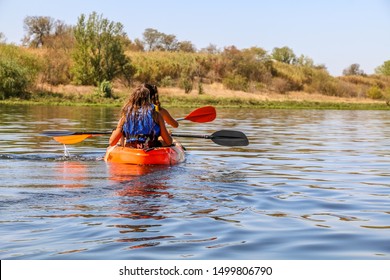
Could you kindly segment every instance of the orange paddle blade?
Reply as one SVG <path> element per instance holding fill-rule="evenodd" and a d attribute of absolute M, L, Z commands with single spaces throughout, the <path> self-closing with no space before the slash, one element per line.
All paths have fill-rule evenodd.
<path fill-rule="evenodd" d="M 81 142 L 86 139 L 92 137 L 92 135 L 90 134 L 80 134 L 82 135 L 77 135 L 59 136 L 53 137 L 54 140 L 60 143 L 65 144 L 73 144 Z"/>
<path fill-rule="evenodd" d="M 195 122 L 203 123 L 204 122 L 209 122 L 213 121 L 216 117 L 216 111 L 214 107 L 212 106 L 204 106 L 206 107 L 199 108 L 195 110 L 185 117 L 184 119 L 187 120 Z"/>

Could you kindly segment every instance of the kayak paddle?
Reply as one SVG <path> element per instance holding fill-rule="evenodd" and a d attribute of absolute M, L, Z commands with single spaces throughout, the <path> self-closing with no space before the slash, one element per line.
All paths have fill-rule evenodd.
<path fill-rule="evenodd" d="M 108 135 L 112 133 L 112 131 L 102 132 L 88 132 L 83 131 L 83 132 L 59 131 L 44 131 L 41 135 L 52 137 L 56 141 L 63 144 L 75 144 L 83 141 L 88 138 L 95 136 Z M 216 109 L 212 106 L 206 106 L 194 110 L 184 118 L 177 119 L 176 121 L 187 120 L 200 123 L 209 122 L 213 121 L 216 117 Z"/>
<path fill-rule="evenodd" d="M 180 137 L 195 138 L 210 139 L 215 143 L 219 145 L 226 146 L 246 146 L 250 144 L 246 136 L 243 132 L 230 130 L 221 130 L 209 135 L 198 135 L 188 134 L 172 133 L 172 137 Z M 78 143 L 92 136 L 109 135 L 113 132 L 109 131 L 103 132 L 83 132 L 61 131 L 44 131 L 41 135 L 52 137 L 58 142 L 64 144 L 73 144 Z"/>
<path fill-rule="evenodd" d="M 197 138 L 210 139 L 215 143 L 219 145 L 226 146 L 245 146 L 249 145 L 249 141 L 244 133 L 239 131 L 227 130 L 221 130 L 209 135 L 200 135 L 184 134 L 180 134 L 172 133 L 173 138 L 174 137 L 182 137 Z"/>
<path fill-rule="evenodd" d="M 53 137 L 54 140 L 60 143 L 65 144 L 75 144 L 84 141 L 84 140 L 93 136 L 109 135 L 113 132 L 112 131 L 102 132 L 82 132 L 62 131 L 45 131 L 41 133 L 41 135 L 46 136 Z"/>
<path fill-rule="evenodd" d="M 216 117 L 216 111 L 214 107 L 212 106 L 207 106 L 203 107 L 196 109 L 186 116 L 187 117 L 177 119 L 177 121 L 186 120 L 193 121 L 191 122 L 196 122 L 200 123 L 209 122 L 213 121 Z"/>

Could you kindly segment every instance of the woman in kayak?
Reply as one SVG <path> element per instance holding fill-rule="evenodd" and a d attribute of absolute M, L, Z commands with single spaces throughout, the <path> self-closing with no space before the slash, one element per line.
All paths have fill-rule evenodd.
<path fill-rule="evenodd" d="M 120 140 L 120 145 L 123 146 L 138 148 L 148 148 L 162 146 L 168 146 L 172 145 L 172 139 L 166 127 L 162 114 L 156 110 L 156 106 L 151 101 L 151 93 L 145 83 L 135 89 L 127 102 L 122 109 L 121 113 L 121 117 L 116 128 L 113 132 L 110 138 L 109 143 L 110 146 L 115 146 Z M 158 141 L 161 135 L 162 141 Z"/>
<path fill-rule="evenodd" d="M 149 84 L 145 84 L 145 87 L 149 88 L 151 101 L 156 107 L 156 111 L 158 111 L 162 116 L 165 122 L 169 124 L 171 126 L 175 128 L 176 128 L 180 125 L 179 124 L 170 114 L 166 109 L 162 107 L 160 102 L 159 99 L 158 90 L 156 85 Z"/>

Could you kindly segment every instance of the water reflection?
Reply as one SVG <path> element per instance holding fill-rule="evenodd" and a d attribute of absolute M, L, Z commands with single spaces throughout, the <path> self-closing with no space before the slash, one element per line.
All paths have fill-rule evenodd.
<path fill-rule="evenodd" d="M 163 168 L 165 167 L 151 166 L 146 166 L 126 164 L 116 163 L 107 163 L 106 162 L 109 173 L 109 179 L 115 181 L 120 182 L 124 182 L 131 181 L 140 177 L 143 175 L 145 175 L 165 169 Z"/>
<path fill-rule="evenodd" d="M 4 134 L 0 141 L 0 225 L 0 241 L 3 246 L 0 252 L 1 258 L 48 259 L 68 258 L 89 259 L 225 259 L 325 259 L 390 259 L 389 167 L 390 155 L 390 115 L 385 111 L 337 111 L 218 109 L 218 118 L 212 123 L 201 124 L 182 122 L 177 130 L 184 133 L 209 134 L 221 129 L 230 129 L 244 131 L 250 140 L 250 146 L 235 148 L 219 146 L 206 139 L 179 138 L 187 149 L 187 161 L 175 167 L 108 164 L 102 160 L 109 137 L 96 137 L 68 147 L 71 156 L 63 157 L 63 146 L 50 139 L 38 135 L 43 130 L 110 130 L 117 122 L 117 108 L 79 108 L 34 106 L 20 107 L 0 107 L 0 131 Z M 172 114 L 179 117 L 185 115 L 186 109 L 171 109 Z"/>
<path fill-rule="evenodd" d="M 169 191 L 169 187 L 165 185 L 159 174 L 171 168 L 166 166 L 145 166 L 114 163 L 106 163 L 109 171 L 109 179 L 118 183 L 116 194 L 119 198 L 118 203 L 118 223 L 114 227 L 120 229 L 119 233 L 124 236 L 114 240 L 117 242 L 130 244 L 126 250 L 142 249 L 142 248 L 158 246 L 161 240 L 173 238 L 175 236 L 167 235 L 160 235 L 159 229 L 164 224 L 161 222 L 156 222 L 168 218 L 163 214 L 170 200 L 173 196 Z"/>
<path fill-rule="evenodd" d="M 89 176 L 88 168 L 86 164 L 80 161 L 60 161 L 55 163 L 54 169 L 55 175 L 55 180 L 59 180 L 61 186 L 67 188 L 81 188 L 89 186 L 87 183 Z"/>

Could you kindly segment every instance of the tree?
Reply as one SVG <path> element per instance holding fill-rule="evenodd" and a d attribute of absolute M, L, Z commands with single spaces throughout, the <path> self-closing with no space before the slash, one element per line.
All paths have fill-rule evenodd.
<path fill-rule="evenodd" d="M 217 47 L 217 46 L 213 44 L 210 44 L 206 47 L 201 49 L 200 52 L 203 53 L 216 54 L 220 53 L 220 52 Z"/>
<path fill-rule="evenodd" d="M 24 19 L 24 28 L 27 33 L 22 40 L 24 45 L 37 48 L 45 46 L 54 40 L 52 38 L 57 39 L 61 37 L 72 37 L 72 27 L 66 24 L 60 20 L 55 20 L 51 17 L 37 16 L 29 16 Z"/>
<path fill-rule="evenodd" d="M 6 43 L 6 39 L 5 35 L 1 32 L 0 33 L 0 44 L 5 44 Z"/>
<path fill-rule="evenodd" d="M 162 49 L 168 51 L 177 51 L 179 45 L 178 40 L 177 40 L 175 35 L 173 35 L 161 34 L 161 38 L 160 40 Z"/>
<path fill-rule="evenodd" d="M 73 56 L 75 65 L 72 69 L 76 83 L 86 85 L 90 85 L 94 84 L 98 86 L 105 80 L 110 81 L 121 74 L 126 75 L 128 80 L 132 72 L 129 58 L 125 56 L 122 44 L 124 35 L 126 36 L 121 23 L 116 23 L 102 17 L 102 15 L 98 15 L 94 11 L 87 19 L 83 13 L 79 18 L 74 31 L 76 42 L 75 50 Z"/>
<path fill-rule="evenodd" d="M 29 16 L 24 19 L 24 28 L 27 33 L 23 39 L 23 44 L 32 47 L 38 48 L 43 46 L 45 42 L 45 37 L 49 36 L 53 29 L 54 23 L 54 19 L 50 17 L 40 16 Z"/>
<path fill-rule="evenodd" d="M 188 41 L 182 41 L 178 43 L 178 50 L 183 52 L 194 53 L 196 52 L 196 48 L 192 42 Z"/>
<path fill-rule="evenodd" d="M 56 20 L 54 23 L 52 32 L 49 34 L 45 36 L 44 43 L 44 47 L 58 49 L 56 48 L 68 49 L 72 49 L 74 46 L 74 35 L 73 31 L 74 27 L 70 25 L 65 24 L 64 22 L 60 20 Z"/>
<path fill-rule="evenodd" d="M 127 37 L 122 37 L 122 44 L 123 48 L 127 51 L 142 52 L 143 52 L 145 48 L 144 44 L 141 40 L 137 38 L 133 41 L 131 40 L 126 36 Z"/>
<path fill-rule="evenodd" d="M 253 47 L 242 51 L 243 59 L 238 68 L 242 76 L 246 77 L 249 81 L 264 82 L 271 74 L 271 63 L 269 57 L 264 49 L 257 47 Z"/>
<path fill-rule="evenodd" d="M 52 85 L 65 84 L 69 84 L 72 78 L 70 74 L 71 64 L 71 54 L 73 50 L 75 44 L 75 40 L 73 32 L 73 26 L 67 25 L 64 22 L 57 20 L 54 25 L 55 25 L 54 30 L 50 35 L 45 37 L 45 43 L 43 47 L 45 51 L 42 56 L 44 60 L 43 72 L 41 77 L 42 81 Z"/>
<path fill-rule="evenodd" d="M 147 28 L 143 34 L 143 44 L 147 51 L 168 51 L 173 52 L 178 51 L 191 52 L 195 52 L 196 50 L 194 46 L 191 42 L 187 41 L 179 42 L 174 34 L 166 34 L 155 29 Z"/>
<path fill-rule="evenodd" d="M 251 81 L 262 81 L 265 75 L 269 72 L 270 68 L 269 58 L 266 51 L 261 48 L 254 47 L 247 49 L 240 50 L 233 46 L 225 48 L 222 54 L 223 59 L 226 66 L 226 71 L 231 73 L 238 74 L 246 78 Z"/>
<path fill-rule="evenodd" d="M 381 66 L 380 66 L 375 69 L 375 71 L 376 73 L 381 75 L 390 76 L 390 60 L 385 61 Z"/>
<path fill-rule="evenodd" d="M 144 51 L 145 49 L 144 43 L 139 39 L 137 37 L 134 41 L 134 50 L 139 51 Z"/>
<path fill-rule="evenodd" d="M 281 62 L 289 64 L 296 64 L 297 58 L 292 49 L 291 49 L 286 46 L 285 47 L 279 48 L 274 48 L 271 55 L 273 59 L 274 59 Z"/>
<path fill-rule="evenodd" d="M 312 59 L 309 57 L 302 55 L 300 56 L 296 59 L 296 64 L 300 66 L 304 66 L 306 67 L 313 68 L 315 67 L 313 59 Z"/>
<path fill-rule="evenodd" d="M 155 29 L 150 28 L 146 28 L 143 34 L 143 38 L 148 51 L 152 51 L 157 50 L 160 44 L 161 34 L 160 32 Z"/>
<path fill-rule="evenodd" d="M 364 71 L 360 69 L 360 65 L 356 63 L 352 64 L 350 66 L 343 70 L 343 75 L 346 76 L 358 75 L 362 76 L 366 75 Z"/>

